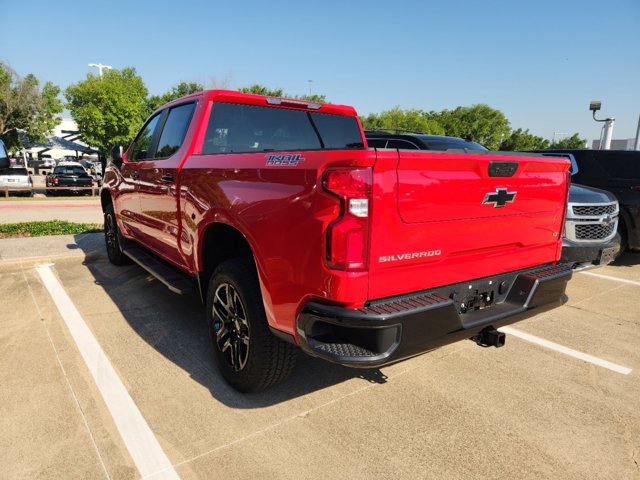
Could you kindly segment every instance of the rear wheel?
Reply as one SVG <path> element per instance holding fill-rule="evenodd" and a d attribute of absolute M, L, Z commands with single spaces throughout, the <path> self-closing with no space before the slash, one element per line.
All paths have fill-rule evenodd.
<path fill-rule="evenodd" d="M 233 259 L 221 263 L 212 274 L 207 295 L 207 317 L 209 333 L 215 361 L 222 375 L 229 384 L 239 391 L 246 392 L 264 389 L 281 381 L 289 375 L 295 365 L 297 348 L 275 337 L 269 330 L 262 302 L 258 281 L 253 262 L 247 259 Z"/>
<path fill-rule="evenodd" d="M 121 265 L 130 264 L 131 260 L 123 253 L 113 205 L 111 203 L 107 205 L 104 214 L 104 231 L 106 248 L 109 260 L 115 265 Z"/>

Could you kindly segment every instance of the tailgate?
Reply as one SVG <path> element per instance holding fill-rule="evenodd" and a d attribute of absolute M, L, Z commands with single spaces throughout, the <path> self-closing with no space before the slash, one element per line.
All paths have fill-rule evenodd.
<path fill-rule="evenodd" d="M 445 153 L 378 150 L 374 174 L 374 192 L 372 216 L 369 299 L 377 299 L 475 279 L 557 261 L 560 253 L 562 225 L 566 204 L 568 159 L 531 156 L 514 156 L 491 152 L 487 154 Z"/>

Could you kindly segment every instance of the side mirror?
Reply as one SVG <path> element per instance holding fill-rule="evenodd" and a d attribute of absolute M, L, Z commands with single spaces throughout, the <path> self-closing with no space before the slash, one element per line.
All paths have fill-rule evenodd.
<path fill-rule="evenodd" d="M 124 155 L 123 146 L 121 145 L 117 145 L 112 148 L 111 153 L 111 160 L 114 165 L 118 168 L 122 167 L 123 161 L 123 153 Z"/>

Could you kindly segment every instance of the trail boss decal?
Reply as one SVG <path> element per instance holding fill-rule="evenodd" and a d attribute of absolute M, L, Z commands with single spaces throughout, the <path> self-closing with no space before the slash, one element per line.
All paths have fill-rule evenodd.
<path fill-rule="evenodd" d="M 442 254 L 441 250 L 431 250 L 433 251 L 428 251 L 408 253 L 394 255 L 384 256 L 380 256 L 378 259 L 379 263 L 383 263 L 404 261 L 416 259 L 432 257 L 439 256 Z"/>
<path fill-rule="evenodd" d="M 266 166 L 297 166 L 301 162 L 306 160 L 299 154 L 281 154 L 279 155 L 268 155 L 266 158 Z"/>

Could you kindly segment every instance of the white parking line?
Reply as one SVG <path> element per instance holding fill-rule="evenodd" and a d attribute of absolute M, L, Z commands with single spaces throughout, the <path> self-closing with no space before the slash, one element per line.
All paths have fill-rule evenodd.
<path fill-rule="evenodd" d="M 587 271 L 582 271 L 581 274 L 587 275 L 600 278 L 616 281 L 633 285 L 640 286 L 640 282 L 631 280 L 629 280 L 617 277 L 605 275 L 594 273 Z"/>
<path fill-rule="evenodd" d="M 599 358 L 564 346 L 547 340 L 515 329 L 511 327 L 502 327 L 497 330 L 499 330 L 506 334 L 509 334 L 527 341 L 553 350 L 584 361 L 625 375 L 631 373 L 632 369 L 625 367 L 619 365 Z"/>
<path fill-rule="evenodd" d="M 150 428 L 120 379 L 103 350 L 51 269 L 50 265 L 40 265 L 36 269 L 66 324 L 109 410 L 121 436 L 143 479 L 152 476 L 156 479 L 179 480 L 180 478 Z"/>

